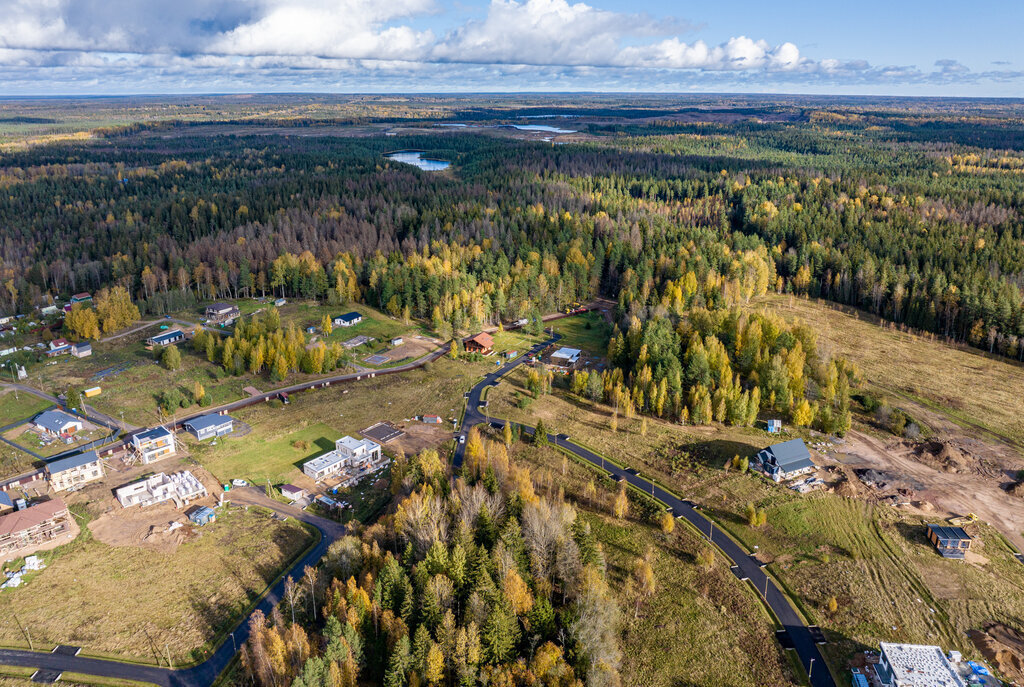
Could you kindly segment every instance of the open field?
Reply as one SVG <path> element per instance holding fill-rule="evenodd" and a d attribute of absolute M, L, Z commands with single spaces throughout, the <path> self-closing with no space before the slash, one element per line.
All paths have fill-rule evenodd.
<path fill-rule="evenodd" d="M 925 539 L 924 524 L 942 519 L 914 510 L 902 510 L 827 493 L 803 496 L 753 475 L 722 471 L 723 463 L 734 454 L 748 455 L 761 446 L 775 441 L 759 430 L 724 427 L 682 427 L 652 420 L 646 437 L 641 437 L 634 422 L 621 419 L 619 432 L 609 431 L 607 409 L 557 393 L 535 399 L 525 411 L 514 405 L 515 393 L 523 393 L 521 370 L 489 395 L 491 414 L 533 424 L 542 417 L 549 432 L 568 432 L 574 439 L 648 475 L 652 475 L 679 494 L 695 500 L 751 549 L 755 544 L 772 563 L 769 570 L 802 600 L 804 613 L 827 630 L 831 642 L 825 649 L 834 669 L 842 669 L 851 652 L 873 646 L 880 640 L 943 644 L 977 656 L 965 633 L 995 619 L 1019 630 L 1024 628 L 1018 609 L 1024 606 L 1024 569 L 996 531 L 982 524 L 971 529 L 980 557 L 961 563 L 942 559 Z M 768 524 L 759 530 L 748 527 L 743 514 L 749 502 L 768 512 Z M 835 596 L 840 607 L 834 614 L 827 611 L 828 598 Z"/>
<path fill-rule="evenodd" d="M 301 463 L 334 449 L 334 441 L 342 436 L 341 432 L 321 423 L 296 428 L 291 426 L 278 427 L 276 423 L 261 423 L 254 426 L 250 433 L 240 437 L 224 437 L 217 439 L 215 446 L 211 441 L 197 442 L 189 436 L 189 446 L 194 457 L 223 482 L 238 478 L 251 480 L 254 484 L 263 485 L 268 479 L 274 484 L 288 482 L 301 475 Z"/>
<path fill-rule="evenodd" d="M 610 516 L 613 488 L 610 482 L 597 479 L 598 497 L 593 503 L 583 497 L 584 484 L 596 474 L 591 469 L 570 460 L 563 475 L 562 454 L 556 451 L 518 444 L 513 451 L 514 458 L 529 465 L 538 481 L 553 493 L 564 487 L 566 497 L 578 505 L 603 548 L 613 589 L 622 590 L 637 558 L 652 550 L 656 587 L 655 597 L 637 607 L 633 598 L 621 598 L 623 635 L 623 684 L 657 687 L 698 686 L 793 685 L 790 664 L 773 637 L 774 624 L 755 596 L 730 573 L 721 556 L 709 570 L 696 563 L 696 556 L 704 546 L 700 537 L 681 522 L 667 538 L 654 524 L 631 517 L 622 522 Z"/>
<path fill-rule="evenodd" d="M 178 662 L 204 657 L 207 643 L 215 639 L 311 540 L 312 535 L 295 521 L 282 522 L 256 509 L 221 511 L 216 522 L 196 530 L 196 535 L 168 554 L 135 547 L 111 547 L 96 540 L 85 526 L 77 540 L 42 555 L 49 567 L 33 575 L 22 587 L 1 592 L 6 612 L 0 622 L 0 644 L 23 645 L 26 641 L 12 615 L 31 628 L 33 641 L 40 644 L 61 643 L 83 646 L 85 650 L 166 663 L 166 651 Z M 53 602 L 57 599 L 76 599 L 74 604 Z"/>
<path fill-rule="evenodd" d="M 902 406 L 903 396 L 956 421 L 985 428 L 1014 442 L 1019 448 L 1024 445 L 1024 367 L 1005 358 L 987 356 L 979 350 L 949 345 L 926 336 L 900 331 L 893 327 L 878 324 L 876 319 L 866 313 L 854 311 L 847 312 L 813 300 L 777 295 L 769 295 L 752 300 L 749 308 L 757 310 L 763 309 L 812 324 L 818 335 L 819 349 L 824 353 L 847 358 L 858 366 L 867 385 L 898 396 L 892 399 L 893 405 Z"/>
<path fill-rule="evenodd" d="M 13 390 L 0 392 L 0 427 L 17 421 L 31 418 L 51 406 L 50 402 L 33 395 L 20 392 L 16 396 Z"/>
<path fill-rule="evenodd" d="M 601 313 L 590 311 L 548 323 L 555 332 L 562 335 L 563 339 L 558 342 L 559 346 L 564 346 L 582 349 L 588 356 L 599 357 L 605 357 L 612 330 Z"/>

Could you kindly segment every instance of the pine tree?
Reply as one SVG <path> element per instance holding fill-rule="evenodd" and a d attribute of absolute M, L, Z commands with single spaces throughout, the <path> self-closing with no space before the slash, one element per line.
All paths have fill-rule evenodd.
<path fill-rule="evenodd" d="M 538 419 L 534 434 L 533 443 L 538 446 L 546 446 L 548 443 L 547 431 L 545 427 L 542 419 Z"/>

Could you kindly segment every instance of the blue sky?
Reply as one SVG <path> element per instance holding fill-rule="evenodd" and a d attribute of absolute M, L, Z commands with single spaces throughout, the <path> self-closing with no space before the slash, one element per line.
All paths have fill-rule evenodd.
<path fill-rule="evenodd" d="M 655 0 L 203 0 L 0 0 L 0 95 L 243 92 L 370 92 L 577 91 L 756 92 L 1020 97 L 1024 95 L 1024 55 L 1019 34 L 1024 25 L 1024 1 L 967 3 L 912 0 L 865 0 L 854 3 L 796 0 L 683 3 Z"/>

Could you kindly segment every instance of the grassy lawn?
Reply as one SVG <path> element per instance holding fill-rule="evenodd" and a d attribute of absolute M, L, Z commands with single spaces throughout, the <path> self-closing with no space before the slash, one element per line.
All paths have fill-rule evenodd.
<path fill-rule="evenodd" d="M 48 401 L 27 393 L 19 392 L 16 397 L 12 389 L 0 394 L 0 427 L 17 421 L 31 418 L 53 405 Z"/>
<path fill-rule="evenodd" d="M 816 301 L 777 295 L 769 295 L 753 300 L 749 308 L 756 310 L 765 309 L 791 319 L 811 323 L 818 334 L 819 348 L 855 362 L 868 386 L 892 393 L 899 393 L 952 417 L 993 430 L 1020 444 L 1024 442 L 1024 375 L 1024 366 L 1004 358 L 986 355 L 980 351 L 948 345 L 931 337 L 903 332 L 880 324 L 867 313 L 850 314 Z"/>
<path fill-rule="evenodd" d="M 75 433 L 76 441 L 69 444 L 61 440 L 54 440 L 44 443 L 42 436 L 33 430 L 18 428 L 7 433 L 8 438 L 17 433 L 21 433 L 11 440 L 18 445 L 26 448 L 44 457 L 49 457 L 78 447 L 111 434 L 110 430 L 104 427 L 97 427 L 96 429 Z"/>
<path fill-rule="evenodd" d="M 39 644 L 62 643 L 81 646 L 88 652 L 108 653 L 152 662 L 169 650 L 176 663 L 207 656 L 208 643 L 216 638 L 311 540 L 312 535 L 294 521 L 281 522 L 255 509 L 221 512 L 216 522 L 197 531 L 199 535 L 167 554 L 131 547 L 110 547 L 92 538 L 86 526 L 77 540 L 43 555 L 49 567 L 33 575 L 21 588 L 0 592 L 6 612 L 0 620 L 0 643 L 22 645 L 25 640 L 12 615 L 31 628 L 32 639 Z"/>
<path fill-rule="evenodd" d="M 190 451 L 201 463 L 223 482 L 236 478 L 247 479 L 256 484 L 264 484 L 268 479 L 274 484 L 284 483 L 301 473 L 301 463 L 335 448 L 334 441 L 342 436 L 340 432 L 322 423 L 305 426 L 262 422 L 254 425 L 251 433 L 241 437 L 219 438 L 214 446 L 211 441 L 197 442 L 189 436 Z"/>
<path fill-rule="evenodd" d="M 533 424 L 542 417 L 549 431 L 568 432 L 574 439 L 658 480 L 678 493 L 698 502 L 749 549 L 756 545 L 774 561 L 768 569 L 800 598 L 803 612 L 826 629 L 832 642 L 824 648 L 834 669 L 842 670 L 850 653 L 888 641 L 940 644 L 977 656 L 964 632 L 993 619 L 1024 630 L 1019 610 L 1024 606 L 1024 567 L 1012 557 L 1000 536 L 986 526 L 977 526 L 979 561 L 962 563 L 942 559 L 925 538 L 924 525 L 931 521 L 901 510 L 824 493 L 802 496 L 755 476 L 722 471 L 723 463 L 735 454 L 746 455 L 773 441 L 761 430 L 724 427 L 684 427 L 651 420 L 646 438 L 639 435 L 636 421 L 620 419 L 619 432 L 610 432 L 607 408 L 556 393 L 534 400 L 525 411 L 515 405 L 516 392 L 523 393 L 521 371 L 489 394 L 491 414 Z M 768 525 L 758 529 L 748 527 L 743 514 L 749 502 L 768 512 Z M 826 610 L 833 595 L 840 606 L 834 614 Z"/>
<path fill-rule="evenodd" d="M 591 311 L 548 323 L 555 331 L 564 337 L 558 345 L 581 349 L 588 355 L 598 357 L 604 357 L 607 351 L 612 329 L 600 313 Z"/>
<path fill-rule="evenodd" d="M 633 598 L 621 598 L 623 665 L 621 671 L 623 684 L 657 687 L 700 686 L 793 685 L 789 663 L 773 636 L 775 626 L 753 594 L 730 573 L 724 559 L 719 556 L 709 570 L 696 563 L 696 556 L 704 545 L 700 537 L 681 522 L 667 538 L 658 528 L 633 516 L 622 522 L 610 516 L 613 494 L 611 482 L 598 480 L 598 498 L 591 504 L 584 496 L 583 486 L 596 473 L 571 459 L 563 467 L 562 453 L 520 444 L 513 449 L 515 460 L 529 464 L 542 488 L 554 492 L 563 487 L 567 498 L 578 505 L 603 548 L 612 588 L 622 590 L 637 558 L 652 549 L 656 588 L 655 597 L 637 607 Z"/>

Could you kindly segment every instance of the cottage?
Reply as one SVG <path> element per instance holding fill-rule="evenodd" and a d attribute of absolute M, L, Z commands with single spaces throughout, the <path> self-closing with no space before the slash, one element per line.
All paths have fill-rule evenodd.
<path fill-rule="evenodd" d="M 364 470 L 382 462 L 382 450 L 380 445 L 368 439 L 359 440 L 348 436 L 337 439 L 335 450 L 306 462 L 303 466 L 303 472 L 308 476 L 316 481 L 320 481 L 340 475 L 344 471 L 351 469 Z"/>
<path fill-rule="evenodd" d="M 209 438 L 222 436 L 233 432 L 233 419 L 230 415 L 209 414 L 187 420 L 183 423 L 183 427 L 201 441 Z"/>
<path fill-rule="evenodd" d="M 92 353 L 92 348 L 90 343 L 86 342 L 72 344 L 71 347 L 70 353 L 73 357 L 80 358 L 89 357 Z"/>
<path fill-rule="evenodd" d="M 41 308 L 40 311 L 41 315 L 46 316 L 53 315 L 57 315 L 61 310 L 55 305 L 49 305 Z"/>
<path fill-rule="evenodd" d="M 92 298 L 91 294 L 87 292 L 80 292 L 72 295 L 69 302 L 73 305 L 79 303 L 91 302 Z"/>
<path fill-rule="evenodd" d="M 303 498 L 307 495 L 307 491 L 304 489 L 291 484 L 285 484 L 281 486 L 280 491 L 283 496 L 294 502 Z"/>
<path fill-rule="evenodd" d="M 104 473 L 100 458 L 95 450 L 48 462 L 45 467 L 51 486 L 56 491 L 62 491 L 80 487 L 86 483 L 101 479 Z"/>
<path fill-rule="evenodd" d="M 47 410 L 36 416 L 33 420 L 33 426 L 40 434 L 62 438 L 69 437 L 82 430 L 84 425 L 82 421 L 60 410 Z"/>
<path fill-rule="evenodd" d="M 124 509 L 136 505 L 145 507 L 173 500 L 176 507 L 180 508 L 192 501 L 209 495 L 206 488 L 190 471 L 186 470 L 168 475 L 160 473 L 121 487 L 115 490 L 115 496 Z"/>
<path fill-rule="evenodd" d="M 51 499 L 23 509 L 0 516 L 0 556 L 7 557 L 14 552 L 28 547 L 37 546 L 70 533 L 72 526 L 70 513 L 62 499 Z"/>
<path fill-rule="evenodd" d="M 760 464 L 760 468 L 765 474 L 776 482 L 791 479 L 800 475 L 809 473 L 814 471 L 816 467 L 803 440 L 798 438 L 768 447 L 757 454 L 757 459 Z"/>
<path fill-rule="evenodd" d="M 940 647 L 923 645 L 901 644 L 882 642 L 880 646 L 879 661 L 874 667 L 882 687 L 966 687 L 967 683 L 950 663 Z"/>
<path fill-rule="evenodd" d="M 174 454 L 176 450 L 175 441 L 173 433 L 164 427 L 157 427 L 131 436 L 131 442 L 137 455 L 143 464 L 151 463 Z"/>
<path fill-rule="evenodd" d="M 965 552 L 971 548 L 972 539 L 962 527 L 948 526 L 936 524 L 928 524 L 928 538 L 934 544 L 941 555 L 945 558 L 960 560 L 965 559 Z"/>
<path fill-rule="evenodd" d="M 355 311 L 353 311 L 342 315 L 334 316 L 332 319 L 333 326 L 340 327 L 349 327 L 360 323 L 363 319 L 361 314 Z"/>
<path fill-rule="evenodd" d="M 582 352 L 580 349 L 561 347 L 550 355 L 550 363 L 561 367 L 572 368 L 579 363 Z"/>
<path fill-rule="evenodd" d="M 164 347 L 184 340 L 186 335 L 179 329 L 172 329 L 156 335 L 146 340 L 146 343 L 152 346 L 159 346 Z"/>
<path fill-rule="evenodd" d="M 71 345 L 65 338 L 59 338 L 51 341 L 48 346 L 47 355 L 49 357 L 53 357 L 59 355 L 63 355 L 71 352 Z"/>
<path fill-rule="evenodd" d="M 472 337 L 465 339 L 463 343 L 464 347 L 467 352 L 477 352 L 486 355 L 490 354 L 493 350 L 494 341 L 492 336 L 484 331 Z"/>
<path fill-rule="evenodd" d="M 186 514 L 190 521 L 199 526 L 203 526 L 216 520 L 216 514 L 214 510 L 206 506 L 196 506 Z"/>
<path fill-rule="evenodd" d="M 232 304 L 219 302 L 206 307 L 205 312 L 207 319 L 216 322 L 230 322 L 237 318 L 240 314 L 238 307 Z"/>

